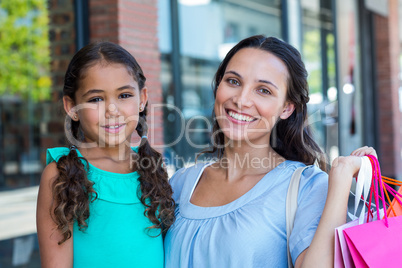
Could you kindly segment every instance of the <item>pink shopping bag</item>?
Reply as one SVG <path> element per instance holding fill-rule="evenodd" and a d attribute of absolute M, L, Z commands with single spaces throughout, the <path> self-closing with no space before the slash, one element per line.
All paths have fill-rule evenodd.
<path fill-rule="evenodd" d="M 401 267 L 402 263 L 396 263 L 402 253 L 401 240 L 402 242 L 402 216 L 388 218 L 388 228 L 385 224 L 384 220 L 379 220 L 348 228 L 343 230 L 348 247 L 354 263 L 356 267 L 368 267 L 372 268 L 395 267 Z"/>

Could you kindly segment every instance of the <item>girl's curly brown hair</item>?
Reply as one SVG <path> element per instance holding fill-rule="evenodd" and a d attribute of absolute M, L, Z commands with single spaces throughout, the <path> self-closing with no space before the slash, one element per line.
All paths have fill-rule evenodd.
<path fill-rule="evenodd" d="M 53 219 L 63 237 L 58 243 L 61 244 L 71 237 L 71 225 L 76 221 L 80 230 L 85 230 L 88 225 L 87 221 L 90 215 L 89 204 L 98 197 L 93 187 L 93 183 L 87 179 L 88 162 L 77 154 L 76 150 L 70 150 L 69 154 L 60 158 L 57 164 L 59 175 L 53 183 L 53 192 L 54 202 Z M 147 138 L 142 138 L 135 167 L 140 175 L 139 182 L 138 196 L 145 208 L 143 213 L 153 224 L 149 229 L 161 229 L 161 234 L 165 234 L 174 221 L 174 201 L 172 197 L 172 189 L 168 181 L 168 175 L 163 166 L 162 155 L 151 147 Z M 144 87 L 146 79 L 140 66 L 132 55 L 119 45 L 108 42 L 100 42 L 87 45 L 75 54 L 68 67 L 65 77 L 63 95 L 75 100 L 75 93 L 78 89 L 80 81 L 85 75 L 85 71 L 90 67 L 98 63 L 115 63 L 124 65 L 138 84 L 141 91 Z M 147 107 L 139 115 L 139 123 L 136 130 L 140 137 L 147 134 L 147 126 L 146 121 Z M 66 134 L 70 131 L 75 139 L 79 140 L 80 125 L 79 121 L 65 120 L 72 123 L 66 125 Z"/>

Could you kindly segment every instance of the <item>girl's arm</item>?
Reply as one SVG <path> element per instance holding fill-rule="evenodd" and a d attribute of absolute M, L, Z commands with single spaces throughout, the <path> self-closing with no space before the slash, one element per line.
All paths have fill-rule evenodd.
<path fill-rule="evenodd" d="M 58 177 L 59 174 L 55 161 L 46 166 L 42 174 L 38 195 L 36 220 L 37 222 L 37 231 L 40 251 L 41 263 L 43 268 L 52 267 L 69 268 L 73 267 L 73 236 L 62 244 L 58 246 L 58 241 L 62 240 L 62 235 L 57 229 L 56 225 L 52 218 L 54 208 L 53 203 L 52 185 L 54 180 Z"/>
<path fill-rule="evenodd" d="M 353 177 L 357 176 L 361 163 L 361 157 L 365 155 L 372 155 L 377 156 L 375 150 L 370 147 L 363 147 L 354 151 L 350 156 L 344 157 L 338 157 L 334 162 L 329 174 L 329 181 L 327 198 L 323 213 L 310 247 L 303 251 L 296 260 L 295 264 L 295 268 L 306 267 L 333 267 L 334 263 L 334 229 L 346 223 L 347 207 L 349 194 Z"/>

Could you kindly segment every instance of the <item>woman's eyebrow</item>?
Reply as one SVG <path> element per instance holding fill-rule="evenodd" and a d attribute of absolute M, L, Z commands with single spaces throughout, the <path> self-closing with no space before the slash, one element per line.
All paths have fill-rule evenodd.
<path fill-rule="evenodd" d="M 258 82 L 265 83 L 271 85 L 277 89 L 279 90 L 279 89 L 273 82 L 266 80 L 258 80 Z M 242 76 L 238 73 L 234 71 L 230 70 L 230 71 L 225 72 L 225 74 L 233 74 L 239 77 L 240 78 L 242 78 Z"/>
<path fill-rule="evenodd" d="M 265 83 L 271 85 L 277 89 L 279 90 L 277 86 L 273 83 L 271 81 L 263 80 L 258 80 L 258 82 Z"/>
<path fill-rule="evenodd" d="M 242 76 L 236 72 L 231 70 L 224 73 L 227 74 L 233 74 L 241 78 L 242 78 Z"/>

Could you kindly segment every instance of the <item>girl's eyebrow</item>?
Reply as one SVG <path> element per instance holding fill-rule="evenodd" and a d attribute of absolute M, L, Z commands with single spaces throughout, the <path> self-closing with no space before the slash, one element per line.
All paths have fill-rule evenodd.
<path fill-rule="evenodd" d="M 265 83 L 271 85 L 277 89 L 278 91 L 279 89 L 275 84 L 270 81 L 266 80 L 258 80 L 258 82 Z M 224 73 L 227 74 L 233 74 L 239 77 L 240 78 L 242 78 L 242 76 L 236 72 L 231 70 Z"/>
<path fill-rule="evenodd" d="M 134 91 L 136 90 L 136 87 L 129 85 L 125 85 L 116 89 L 119 91 L 127 89 L 130 89 Z"/>
<path fill-rule="evenodd" d="M 90 89 L 92 90 L 88 90 L 84 95 L 83 93 L 83 97 L 88 96 L 86 95 L 94 94 L 103 93 L 104 91 L 105 90 L 97 89 Z M 121 91 L 126 89 L 130 89 L 134 91 L 135 91 L 136 88 L 130 85 L 125 85 L 116 89 L 119 91 Z"/>
<path fill-rule="evenodd" d="M 91 94 L 95 94 L 104 92 L 103 90 L 99 89 L 90 89 L 92 90 L 88 90 L 85 94 L 84 93 L 82 97 L 84 97 Z"/>

